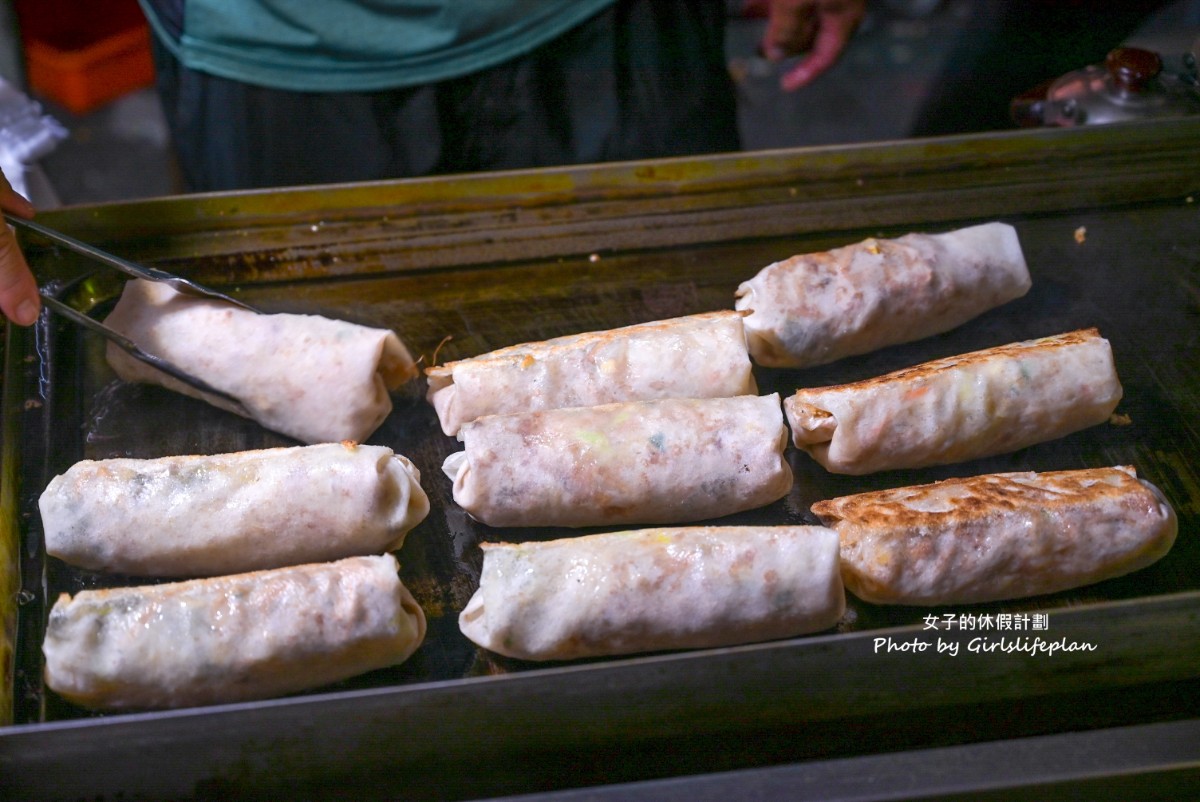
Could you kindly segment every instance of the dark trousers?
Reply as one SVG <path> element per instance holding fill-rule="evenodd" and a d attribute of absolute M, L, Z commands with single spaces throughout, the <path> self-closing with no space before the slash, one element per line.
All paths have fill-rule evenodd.
<path fill-rule="evenodd" d="M 156 48 L 159 90 L 187 191 L 206 191 L 317 184 L 734 151 L 738 149 L 736 104 L 724 54 L 724 0 L 619 0 L 612 8 L 529 54 L 475 74 L 427 86 L 372 92 L 295 92 L 250 85 L 187 69 L 162 46 Z"/>

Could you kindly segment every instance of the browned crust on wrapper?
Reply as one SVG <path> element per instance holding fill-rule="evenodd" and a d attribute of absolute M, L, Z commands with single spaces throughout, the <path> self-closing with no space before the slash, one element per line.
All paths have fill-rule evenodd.
<path fill-rule="evenodd" d="M 1097 582 L 1144 568 L 1168 553 L 1177 535 L 1177 521 L 1173 509 L 1157 488 L 1137 477 L 1133 467 L 1120 466 L 1069 471 L 992 474 L 854 495 L 819 502 L 811 508 L 823 524 L 839 532 L 843 580 L 850 592 L 866 601 L 883 604 L 940 605 L 995 601 L 1052 593 Z"/>
<path fill-rule="evenodd" d="M 859 475 L 878 471 L 954 463 L 1013 451 L 1070 434 L 1107 421 L 1123 395 L 1109 342 L 1093 328 L 1003 345 L 931 361 L 851 384 L 799 389 L 783 402 L 794 444 L 832 472 Z"/>
<path fill-rule="evenodd" d="M 1101 336 L 1099 330 L 1094 327 L 1032 340 L 1015 342 L 922 363 L 878 376 L 840 385 L 833 385 L 823 389 L 844 389 L 851 388 L 865 390 L 898 382 L 914 382 L 934 377 L 954 368 L 966 368 L 985 364 L 998 358 L 1019 358 L 1026 355 L 1039 354 L 1066 349 L 1086 343 Z"/>

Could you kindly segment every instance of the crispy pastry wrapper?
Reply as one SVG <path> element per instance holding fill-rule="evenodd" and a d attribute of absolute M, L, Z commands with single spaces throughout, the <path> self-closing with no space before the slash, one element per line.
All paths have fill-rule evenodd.
<path fill-rule="evenodd" d="M 990 223 L 939 234 L 912 233 L 895 239 L 872 239 L 829 251 L 800 255 L 769 265 L 737 289 L 735 308 L 752 312 L 745 322 L 751 356 L 759 364 L 771 367 L 809 367 L 948 331 L 993 308 L 1024 295 L 1032 285 L 1015 229 L 1004 223 Z"/>
<path fill-rule="evenodd" d="M 186 296 L 163 284 L 138 279 L 128 282 L 106 324 L 129 337 L 147 352 L 163 358 L 215 388 L 238 398 L 261 426 L 307 443 L 365 441 L 393 409 L 389 393 L 420 374 L 409 352 L 394 332 L 313 315 L 255 313 L 228 303 Z M 143 363 L 110 342 L 106 358 L 121 379 L 160 385 L 236 413 L 237 409 L 223 399 L 200 392 Z"/>
<path fill-rule="evenodd" d="M 459 617 L 460 630 L 472 641 L 489 650 L 527 660 L 559 660 L 660 650 L 714 647 L 792 637 L 834 627 L 844 612 L 845 596 L 838 568 L 838 537 L 829 528 L 810 526 L 748 527 L 727 526 L 648 529 L 521 544 L 483 543 L 484 561 L 479 588 Z"/>
<path fill-rule="evenodd" d="M 766 505 L 788 494 L 793 476 L 784 456 L 787 437 L 778 395 L 709 399 L 669 399 L 484 417 L 465 425 L 458 435 L 466 450 L 449 455 L 442 469 L 453 481 L 453 499 L 476 519 L 493 526 L 581 526 L 628 524 L 664 524 L 704 520 Z"/>
<path fill-rule="evenodd" d="M 79 462 L 51 481 L 39 499 L 47 553 L 84 569 L 148 576 L 213 576 L 399 550 L 407 533 L 425 518 L 430 508 L 417 468 L 406 458 L 383 446 L 356 445 L 348 442 L 202 456 L 176 456 L 145 460 L 124 458 Z"/>
<path fill-rule="evenodd" d="M 744 313 L 725 310 L 511 346 L 482 355 L 426 369 L 429 402 L 435 407 L 444 432 L 455 436 L 463 424 L 482 416 L 673 397 L 703 398 L 746 395 L 757 393 L 742 322 Z"/>
<path fill-rule="evenodd" d="M 809 454 L 832 473 L 853 474 L 953 463 L 1012 451 L 1064 436 L 1108 420 L 1123 395 L 1109 344 L 1094 328 L 982 350 L 925 363 L 875 378 L 844 385 L 799 390 L 783 403 L 795 445 Z"/>
<path fill-rule="evenodd" d="M 91 708 L 108 710 L 159 709 L 263 699 L 317 687 L 405 661 L 421 644 L 426 628 L 425 614 L 399 579 L 397 562 L 390 554 L 168 584 L 79 592 L 73 597 L 62 594 L 51 611 L 43 645 L 46 685 L 69 701 Z"/>
<path fill-rule="evenodd" d="M 837 531 L 841 540 L 841 567 L 845 586 L 859 598 L 878 604 L 945 605 L 1007 600 L 1057 592 L 1102 581 L 1144 568 L 1164 556 L 1174 544 L 1178 526 L 1174 510 L 1158 488 L 1138 478 L 1133 467 L 1119 467 L 1038 473 L 1006 473 L 947 480 L 933 484 L 866 493 L 819 502 L 811 508 L 823 523 Z"/>

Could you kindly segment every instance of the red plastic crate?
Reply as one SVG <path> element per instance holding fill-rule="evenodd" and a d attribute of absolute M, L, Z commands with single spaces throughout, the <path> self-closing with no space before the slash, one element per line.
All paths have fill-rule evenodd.
<path fill-rule="evenodd" d="M 134 0 L 27 0 L 17 3 L 18 18 L 21 26 L 28 84 L 33 91 L 63 106 L 76 115 L 87 113 L 120 96 L 153 83 L 154 69 L 150 48 L 149 28 Z"/>

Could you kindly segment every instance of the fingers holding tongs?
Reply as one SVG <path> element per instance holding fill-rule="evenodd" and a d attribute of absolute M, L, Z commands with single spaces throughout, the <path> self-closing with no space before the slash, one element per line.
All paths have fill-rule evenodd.
<path fill-rule="evenodd" d="M 134 263 L 35 222 L 8 215 L 5 221 L 14 227 L 36 234 L 54 243 L 134 277 L 168 284 L 180 294 L 226 302 L 253 312 L 259 310 L 237 299 L 174 274 Z M 140 361 L 204 393 L 219 397 L 240 409 L 244 409 L 240 400 L 192 375 L 166 360 L 145 351 L 128 337 L 61 301 L 43 287 L 39 293 L 48 307 L 73 322 L 99 334 Z"/>

